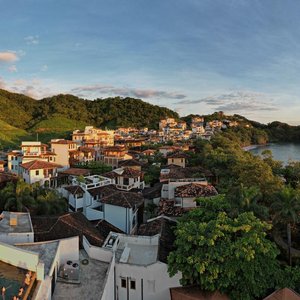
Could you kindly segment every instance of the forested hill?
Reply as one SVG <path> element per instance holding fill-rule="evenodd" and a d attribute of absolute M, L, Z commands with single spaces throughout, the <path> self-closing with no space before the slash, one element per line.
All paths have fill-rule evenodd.
<path fill-rule="evenodd" d="M 93 125 L 102 128 L 131 127 L 144 128 L 142 127 L 157 128 L 160 119 L 167 117 L 172 117 L 179 119 L 178 114 L 170 109 L 150 104 L 139 99 L 115 97 L 111 98 L 91 100 L 85 100 L 72 95 L 64 94 L 38 100 L 33 99 L 24 95 L 13 93 L 0 89 L 0 146 L 5 147 L 11 145 L 18 144 L 21 139 L 36 139 L 37 133 L 43 142 L 55 137 L 67 137 L 70 132 L 75 129 L 81 129 L 88 125 Z"/>

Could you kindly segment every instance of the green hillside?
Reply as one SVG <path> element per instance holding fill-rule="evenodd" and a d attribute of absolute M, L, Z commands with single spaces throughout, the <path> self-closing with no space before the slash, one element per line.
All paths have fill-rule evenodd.
<path fill-rule="evenodd" d="M 24 138 L 25 140 L 28 136 L 28 134 L 25 130 L 14 127 L 1 120 L 0 121 L 0 149 L 14 147 L 18 145 L 19 145 L 20 140 Z"/>

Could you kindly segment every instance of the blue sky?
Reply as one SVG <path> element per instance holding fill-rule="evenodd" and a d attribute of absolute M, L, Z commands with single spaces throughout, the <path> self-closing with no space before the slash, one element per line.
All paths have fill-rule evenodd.
<path fill-rule="evenodd" d="M 37 99 L 59 93 L 71 93 L 85 98 L 92 99 L 110 96 L 130 96 L 174 109 L 182 115 L 193 113 L 205 114 L 220 110 L 228 114 L 237 113 L 265 123 L 277 120 L 300 125 L 300 20 L 299 16 L 300 1 L 290 0 L 128 0 L 86 0 L 0 0 L 0 87 L 10 90 L 27 94 Z"/>

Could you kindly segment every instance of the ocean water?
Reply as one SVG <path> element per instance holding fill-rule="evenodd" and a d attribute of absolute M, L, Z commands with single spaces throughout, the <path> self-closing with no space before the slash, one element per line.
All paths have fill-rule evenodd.
<path fill-rule="evenodd" d="M 290 161 L 300 161 L 300 144 L 288 143 L 277 144 L 273 143 L 275 144 L 271 144 L 263 146 L 258 146 L 257 148 L 249 150 L 252 153 L 256 155 L 261 155 L 261 153 L 265 150 L 271 150 L 273 155 L 274 160 L 279 160 L 286 164 Z"/>

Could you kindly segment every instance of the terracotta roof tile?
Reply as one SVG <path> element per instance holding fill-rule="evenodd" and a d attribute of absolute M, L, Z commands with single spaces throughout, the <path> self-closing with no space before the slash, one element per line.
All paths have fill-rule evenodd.
<path fill-rule="evenodd" d="M 76 185 L 74 186 L 67 186 L 63 188 L 72 194 L 72 195 L 83 194 L 84 194 L 84 191 L 80 186 Z"/>
<path fill-rule="evenodd" d="M 21 167 L 24 169 L 28 170 L 45 169 L 50 169 L 61 168 L 62 166 L 58 164 L 48 162 L 44 161 L 36 160 L 35 160 L 21 164 Z"/>
<path fill-rule="evenodd" d="M 175 197 L 181 197 L 185 198 L 194 197 L 209 197 L 217 195 L 218 193 L 214 187 L 215 186 L 209 185 L 205 185 L 194 183 L 190 183 L 188 184 L 176 187 L 175 192 Z"/>

